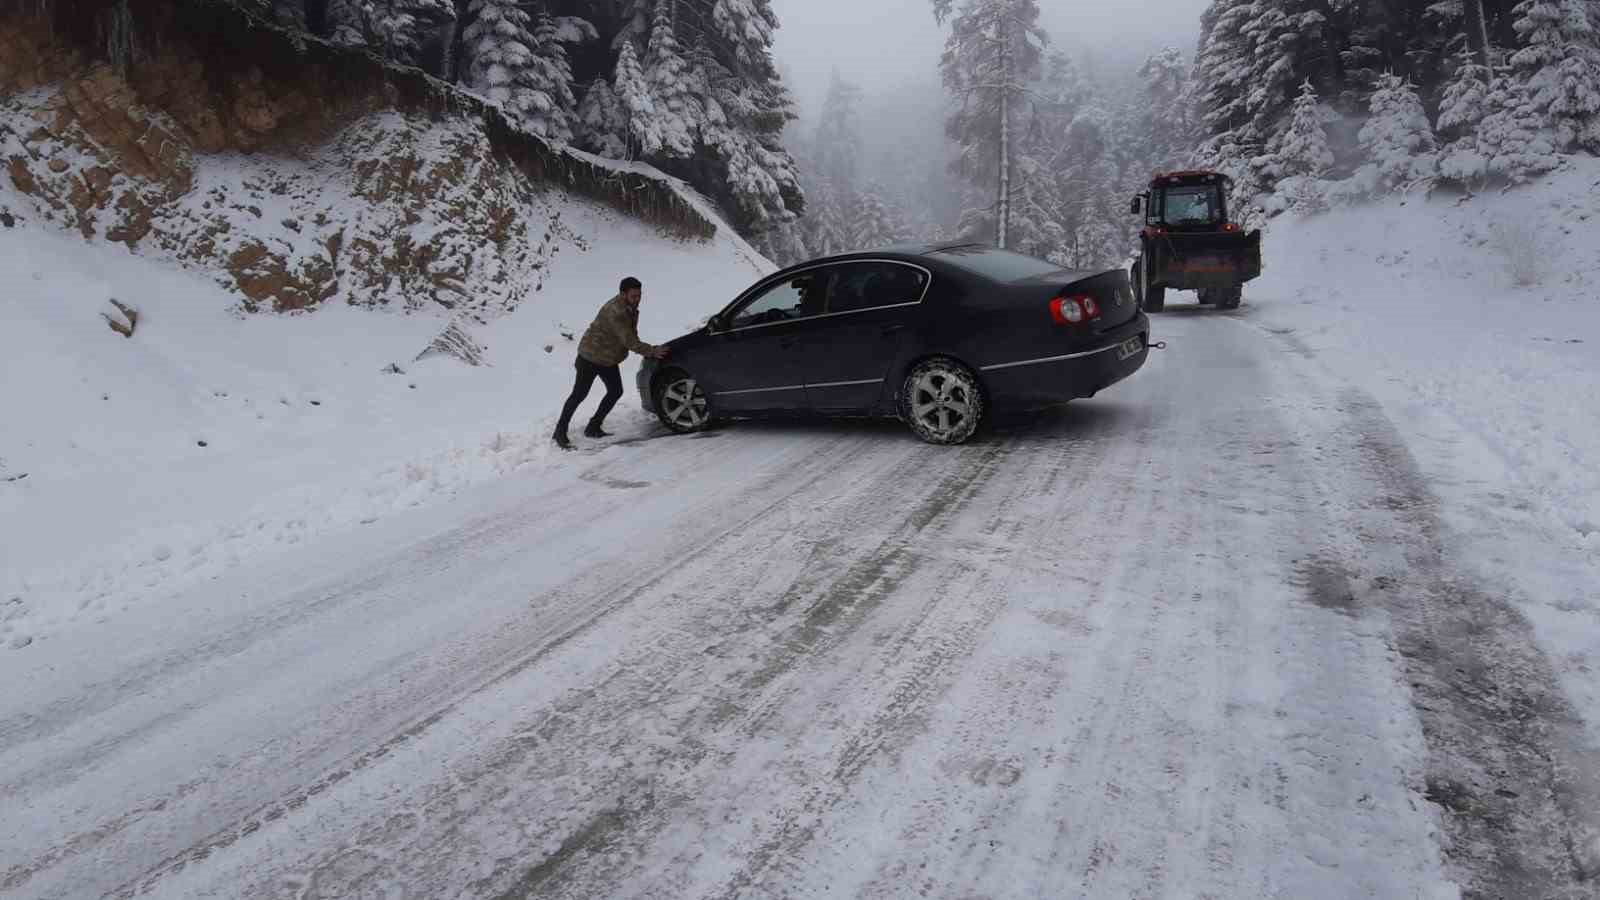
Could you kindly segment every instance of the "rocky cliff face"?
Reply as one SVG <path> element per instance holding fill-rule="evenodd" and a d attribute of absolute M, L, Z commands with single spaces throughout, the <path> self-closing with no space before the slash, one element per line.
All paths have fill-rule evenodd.
<path fill-rule="evenodd" d="M 331 301 L 412 309 L 440 308 L 481 317 L 508 310 L 540 287 L 543 272 L 557 252 L 583 244 L 561 224 L 560 210 L 574 193 L 611 204 L 683 238 L 708 238 L 716 227 L 682 200 L 666 181 L 557 151 L 511 129 L 496 111 L 416 72 L 387 66 L 367 55 L 311 42 L 263 22 L 229 1 L 79 2 L 46 11 L 0 13 L 0 227 L 53 224 L 210 271 L 239 294 L 243 310 L 295 311 Z"/>

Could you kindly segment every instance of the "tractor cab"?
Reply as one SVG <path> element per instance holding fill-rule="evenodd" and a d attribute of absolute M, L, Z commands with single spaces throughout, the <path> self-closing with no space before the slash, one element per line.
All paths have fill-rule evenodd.
<path fill-rule="evenodd" d="M 1156 175 L 1150 183 L 1147 192 L 1134 198 L 1131 212 L 1136 213 L 1144 212 L 1146 228 L 1180 231 L 1232 231 L 1235 227 L 1228 219 L 1227 190 L 1232 181 L 1225 175 L 1213 172 L 1188 171 Z"/>
<path fill-rule="evenodd" d="M 1146 312 L 1162 312 L 1167 289 L 1197 292 L 1199 303 L 1232 310 L 1242 301 L 1242 285 L 1261 273 L 1260 232 L 1241 233 L 1238 225 L 1229 219 L 1228 190 L 1232 181 L 1224 174 L 1208 171 L 1181 171 L 1155 174 L 1145 192 L 1133 197 L 1130 212 L 1144 215 L 1139 252 L 1130 275 L 1136 294 Z"/>

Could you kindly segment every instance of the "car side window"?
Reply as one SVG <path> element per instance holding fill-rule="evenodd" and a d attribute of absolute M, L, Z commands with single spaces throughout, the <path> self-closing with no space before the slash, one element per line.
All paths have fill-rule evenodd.
<path fill-rule="evenodd" d="M 823 292 L 824 280 L 821 272 L 804 272 L 770 286 L 732 314 L 729 321 L 729 328 L 742 328 L 793 320 L 820 313 L 823 308 Z"/>
<path fill-rule="evenodd" d="M 845 263 L 835 267 L 829 295 L 828 312 L 833 313 L 849 312 L 872 308 L 917 302 L 921 299 L 928 283 L 928 276 L 922 270 L 908 266 L 889 262 Z"/>

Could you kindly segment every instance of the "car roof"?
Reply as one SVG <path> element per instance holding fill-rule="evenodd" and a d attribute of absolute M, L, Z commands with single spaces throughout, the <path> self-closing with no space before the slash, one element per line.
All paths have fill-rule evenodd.
<path fill-rule="evenodd" d="M 974 241 L 950 241 L 938 243 L 904 243 L 812 259 L 786 267 L 785 269 L 806 267 L 839 262 L 859 261 L 869 259 L 897 259 L 910 262 L 924 261 L 944 251 L 955 250 L 996 250 L 992 244 Z"/>

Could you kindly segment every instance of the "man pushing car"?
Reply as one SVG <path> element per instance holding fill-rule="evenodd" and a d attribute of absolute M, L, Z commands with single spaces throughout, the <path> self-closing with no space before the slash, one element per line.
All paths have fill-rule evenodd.
<path fill-rule="evenodd" d="M 565 404 L 553 436 L 555 443 L 563 449 L 573 449 L 568 434 L 569 424 L 578 407 L 587 397 L 597 377 L 605 384 L 606 393 L 584 431 L 585 437 L 598 438 L 609 436 L 603 429 L 603 421 L 623 394 L 620 366 L 630 351 L 659 360 L 667 357 L 668 349 L 644 343 L 639 338 L 637 329 L 643 284 L 636 278 L 628 277 L 621 281 L 618 294 L 604 304 L 580 342 L 575 365 L 576 377 L 573 389 Z"/>

